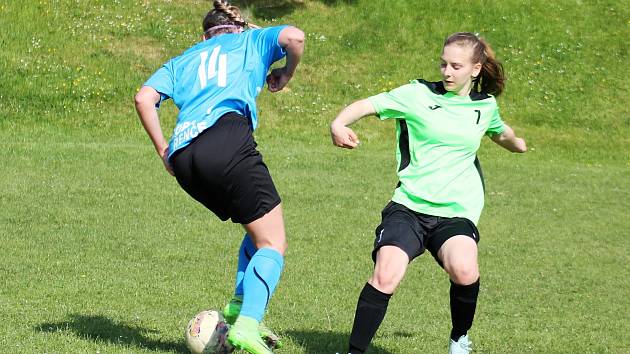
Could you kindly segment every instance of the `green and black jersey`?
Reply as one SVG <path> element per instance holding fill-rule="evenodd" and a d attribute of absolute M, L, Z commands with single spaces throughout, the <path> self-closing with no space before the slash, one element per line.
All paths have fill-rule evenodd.
<path fill-rule="evenodd" d="M 400 181 L 394 193 L 392 200 L 420 213 L 445 217 L 464 217 L 477 224 L 484 202 L 483 178 L 476 156 L 483 135 L 501 134 L 504 128 L 494 96 L 474 92 L 467 96 L 460 96 L 445 90 L 442 82 L 429 82 L 422 80 L 414 80 L 409 84 L 368 98 L 380 119 L 396 119 L 398 176 Z"/>

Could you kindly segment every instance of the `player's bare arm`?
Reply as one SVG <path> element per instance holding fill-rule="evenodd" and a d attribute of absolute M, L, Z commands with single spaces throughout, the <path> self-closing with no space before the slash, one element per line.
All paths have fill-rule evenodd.
<path fill-rule="evenodd" d="M 342 110 L 331 124 L 331 137 L 334 145 L 339 147 L 351 149 L 359 145 L 359 139 L 352 129 L 348 127 L 348 126 L 366 116 L 377 114 L 372 104 L 366 99 L 362 99 L 351 104 Z"/>
<path fill-rule="evenodd" d="M 492 141 L 511 152 L 522 153 L 526 152 L 527 148 L 525 140 L 516 136 L 513 129 L 506 124 L 505 125 L 505 129 L 501 134 L 497 134 L 491 137 Z"/>
<path fill-rule="evenodd" d="M 282 90 L 291 79 L 300 60 L 304 50 L 304 45 L 305 35 L 300 29 L 290 26 L 282 30 L 278 38 L 278 42 L 287 52 L 286 62 L 285 67 L 273 69 L 267 77 L 268 90 L 271 92 L 277 92 Z"/>
<path fill-rule="evenodd" d="M 143 126 L 150 138 L 156 151 L 162 160 L 167 171 L 172 175 L 174 174 L 167 158 L 168 154 L 168 145 L 165 139 L 161 128 L 157 111 L 155 105 L 160 101 L 160 94 L 154 89 L 144 85 L 135 96 L 135 106 Z"/>

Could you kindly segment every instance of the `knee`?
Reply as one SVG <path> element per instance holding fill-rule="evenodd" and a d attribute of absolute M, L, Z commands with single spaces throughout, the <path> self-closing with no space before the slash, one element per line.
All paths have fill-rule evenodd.
<path fill-rule="evenodd" d="M 375 288 L 380 291 L 384 293 L 391 294 L 395 291 L 400 282 L 400 279 L 392 274 L 382 273 L 375 274 L 370 278 L 368 282 Z"/>
<path fill-rule="evenodd" d="M 468 285 L 472 284 L 478 280 L 480 275 L 477 264 L 454 264 L 445 269 L 453 282 L 459 285 Z"/>
<path fill-rule="evenodd" d="M 288 243 L 285 237 L 280 240 L 281 239 L 269 239 L 257 240 L 255 243 L 257 249 L 266 248 L 271 248 L 275 250 L 284 256 L 285 253 L 288 247 Z"/>
<path fill-rule="evenodd" d="M 278 245 L 278 252 L 279 252 L 284 256 L 288 248 L 288 243 L 285 238 L 285 240 Z"/>

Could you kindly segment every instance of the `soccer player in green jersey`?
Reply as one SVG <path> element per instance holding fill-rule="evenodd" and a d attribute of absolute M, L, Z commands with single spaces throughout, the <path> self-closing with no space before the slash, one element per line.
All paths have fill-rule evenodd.
<path fill-rule="evenodd" d="M 372 257 L 375 263 L 373 274 L 360 293 L 349 343 L 349 354 L 364 353 L 384 318 L 390 298 L 402 279 L 410 261 L 428 249 L 450 278 L 450 302 L 452 325 L 448 353 L 469 353 L 472 346 L 467 334 L 472 325 L 479 289 L 478 249 L 479 233 L 476 226 L 484 204 L 484 187 L 482 174 L 476 155 L 482 137 L 487 134 L 493 142 L 510 151 L 522 153 L 527 150 L 525 141 L 515 136 L 514 131 L 501 120 L 495 99 L 504 89 L 504 73 L 491 48 L 483 39 L 472 33 L 456 33 L 446 38 L 441 55 L 441 81 L 435 82 L 417 80 L 388 92 L 357 101 L 343 109 L 331 124 L 331 136 L 335 146 L 352 149 L 359 144 L 358 136 L 348 126 L 366 116 L 376 115 L 379 119 L 396 119 L 397 141 L 398 183 L 391 201 L 382 212 L 382 222 L 376 229 L 376 235 Z"/>

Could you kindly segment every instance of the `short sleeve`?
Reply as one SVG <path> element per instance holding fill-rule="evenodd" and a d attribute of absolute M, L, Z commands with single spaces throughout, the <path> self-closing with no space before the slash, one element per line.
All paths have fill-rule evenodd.
<path fill-rule="evenodd" d="M 503 133 L 505 126 L 500 116 L 498 106 L 495 106 L 495 108 L 492 114 L 488 129 L 486 131 L 486 135 L 491 136 L 497 135 Z"/>
<path fill-rule="evenodd" d="M 174 89 L 174 75 L 172 67 L 172 62 L 170 61 L 165 64 L 152 75 L 144 84 L 144 86 L 149 86 L 156 90 L 160 95 L 160 101 L 156 105 L 156 107 L 159 107 L 162 101 L 172 98 Z"/>
<path fill-rule="evenodd" d="M 409 110 L 406 97 L 412 89 L 412 85 L 405 85 L 387 92 L 381 93 L 374 96 L 368 97 L 368 101 L 373 105 L 379 119 L 383 120 L 388 119 L 392 119 L 403 118 Z"/>
<path fill-rule="evenodd" d="M 254 36 L 256 45 L 259 52 L 265 61 L 266 65 L 268 66 L 281 59 L 287 54 L 284 48 L 279 45 L 279 36 L 282 30 L 288 27 L 286 24 L 281 26 L 277 26 L 260 29 L 254 29 Z"/>

